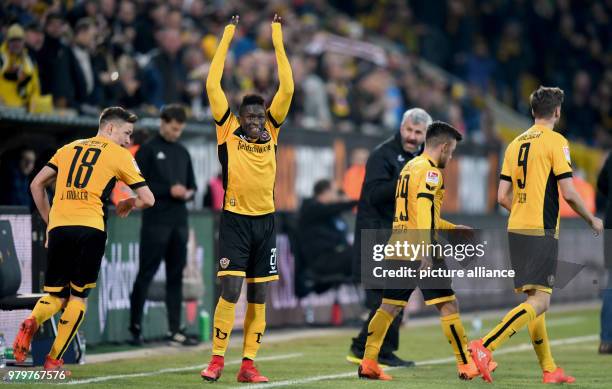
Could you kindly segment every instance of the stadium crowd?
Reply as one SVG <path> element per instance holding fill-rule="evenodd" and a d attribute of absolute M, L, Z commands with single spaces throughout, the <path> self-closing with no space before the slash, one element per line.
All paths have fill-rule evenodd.
<path fill-rule="evenodd" d="M 568 0 L 499 0 L 489 1 L 467 0 L 383 1 L 354 0 L 350 2 L 334 1 L 339 8 L 356 18 L 366 29 L 387 37 L 406 47 L 410 51 L 464 79 L 473 87 L 492 95 L 529 116 L 528 94 L 540 84 L 560 86 L 566 93 L 564 108 L 565 123 L 561 126 L 569 138 L 592 144 L 606 145 L 612 127 L 612 2 L 593 0 L 574 1 Z"/>
<path fill-rule="evenodd" d="M 196 119 L 210 119 L 210 114 L 203 86 L 221 29 L 232 13 L 241 13 L 242 21 L 227 64 L 229 77 L 224 78 L 224 89 L 229 92 L 232 106 L 246 93 L 257 92 L 270 98 L 276 83 L 273 67 L 274 57 L 269 38 L 269 16 L 278 11 L 287 22 L 285 34 L 296 83 L 296 92 L 289 120 L 296 126 L 320 130 L 384 134 L 397 128 L 403 111 L 409 106 L 421 106 L 439 119 L 448 121 L 476 141 L 485 142 L 495 140 L 491 116 L 484 108 L 482 96 L 476 88 L 468 87 L 419 66 L 417 58 L 406 53 L 389 39 L 372 39 L 355 19 L 332 8 L 327 1 L 253 1 L 249 2 L 189 0 L 91 0 L 68 2 L 56 1 L 8 0 L 0 8 L 2 32 L 2 79 L 0 83 L 0 102 L 4 105 L 22 107 L 35 112 L 48 112 L 53 109 L 69 113 L 97 115 L 101 107 L 118 104 L 141 114 L 155 115 L 163 103 L 182 102 L 190 106 L 190 116 Z"/>

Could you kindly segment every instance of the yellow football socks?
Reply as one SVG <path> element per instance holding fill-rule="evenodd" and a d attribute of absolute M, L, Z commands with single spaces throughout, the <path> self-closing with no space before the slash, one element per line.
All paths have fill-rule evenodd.
<path fill-rule="evenodd" d="M 61 359 L 64 353 L 77 332 L 79 327 L 84 319 L 86 307 L 83 301 L 74 299 L 68 302 L 58 324 L 57 335 L 50 352 L 49 356 L 54 359 Z"/>
<path fill-rule="evenodd" d="M 517 332 L 534 319 L 536 315 L 535 311 L 531 305 L 527 303 L 522 303 L 507 313 L 501 322 L 483 338 L 483 345 L 492 352 Z"/>
<path fill-rule="evenodd" d="M 470 363 L 471 359 L 470 354 L 467 349 L 467 337 L 459 313 L 448 315 L 440 318 L 440 320 L 443 332 L 452 348 L 458 365 Z"/>
<path fill-rule="evenodd" d="M 557 367 L 552 356 L 549 339 L 548 337 L 545 320 L 545 313 L 542 313 L 528 324 L 528 328 L 533 347 L 537 355 L 541 367 L 543 371 L 551 372 L 555 371 Z"/>
<path fill-rule="evenodd" d="M 257 353 L 261 345 L 261 341 L 266 327 L 265 304 L 248 303 L 244 325 L 243 358 L 255 359 Z"/>
<path fill-rule="evenodd" d="M 56 313 L 60 311 L 62 307 L 63 299 L 59 297 L 52 295 L 47 294 L 39 299 L 34 308 L 31 315 L 36 321 L 39 326 L 47 320 Z"/>
<path fill-rule="evenodd" d="M 226 350 L 228 346 L 231 332 L 234 324 L 235 316 L 235 303 L 231 303 L 220 297 L 215 310 L 213 327 L 213 348 L 212 353 L 213 355 L 224 356 Z"/>
<path fill-rule="evenodd" d="M 391 314 L 379 308 L 371 320 L 368 326 L 368 336 L 365 348 L 364 359 L 369 359 L 377 361 L 379 352 L 387 332 L 394 318 Z"/>

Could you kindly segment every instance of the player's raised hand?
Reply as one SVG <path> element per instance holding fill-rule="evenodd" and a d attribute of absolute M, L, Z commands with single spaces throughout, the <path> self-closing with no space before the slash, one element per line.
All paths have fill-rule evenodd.
<path fill-rule="evenodd" d="M 282 17 L 275 13 L 274 15 L 273 22 L 274 23 L 282 23 Z"/>
<path fill-rule="evenodd" d="M 590 222 L 590 226 L 592 229 L 595 236 L 599 236 L 603 232 L 604 226 L 603 227 L 603 222 L 600 218 L 596 217 L 593 217 Z"/>
<path fill-rule="evenodd" d="M 116 213 L 119 217 L 123 218 L 127 217 L 132 210 L 136 207 L 136 197 L 130 197 L 119 201 L 119 202 L 116 207 Z"/>
<path fill-rule="evenodd" d="M 233 24 L 235 27 L 239 22 L 239 17 L 240 19 L 239 15 L 234 15 L 231 17 L 230 24 Z"/>

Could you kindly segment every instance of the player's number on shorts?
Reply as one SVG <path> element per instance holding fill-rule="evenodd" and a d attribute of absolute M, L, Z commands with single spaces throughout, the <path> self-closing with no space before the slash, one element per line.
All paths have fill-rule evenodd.
<path fill-rule="evenodd" d="M 396 189 L 396 204 L 398 204 L 398 199 L 403 200 L 403 207 L 396 205 L 396 218 L 400 221 L 405 222 L 409 220 L 408 215 L 408 191 L 409 175 L 404 175 L 399 178 L 398 183 Z"/>
<path fill-rule="evenodd" d="M 89 181 L 93 172 L 93 168 L 99 157 L 101 150 L 96 148 L 87 148 L 80 159 L 80 164 L 76 170 L 76 176 L 74 177 L 76 165 L 83 151 L 83 146 L 75 146 L 74 148 L 76 152 L 72 160 L 66 183 L 66 187 L 70 187 L 74 185 L 75 188 L 85 188 Z"/>
<path fill-rule="evenodd" d="M 523 179 L 517 179 L 517 184 L 520 189 L 524 189 L 526 185 L 527 169 L 528 156 L 531 143 L 525 143 L 520 146 L 518 158 L 518 166 L 523 168 Z"/>

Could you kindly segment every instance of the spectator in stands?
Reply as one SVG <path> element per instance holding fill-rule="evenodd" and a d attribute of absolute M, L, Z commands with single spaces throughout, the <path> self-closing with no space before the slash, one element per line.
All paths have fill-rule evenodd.
<path fill-rule="evenodd" d="M 598 190 L 605 200 L 604 229 L 604 264 L 607 271 L 608 283 L 607 287 L 603 291 L 603 303 L 601 313 L 601 328 L 599 354 L 612 354 L 612 153 L 608 157 L 598 178 L 597 185 Z"/>
<path fill-rule="evenodd" d="M 182 45 L 179 29 L 166 28 L 157 34 L 157 40 L 160 46 L 159 51 L 154 54 L 144 71 L 144 89 L 147 103 L 159 108 L 167 102 L 182 101 L 184 96 L 185 88 L 185 68 L 179 55 Z"/>
<path fill-rule="evenodd" d="M 290 111 L 290 115 L 298 115 L 298 119 L 297 124 L 308 129 L 327 131 L 331 130 L 332 123 L 330 114 L 328 97 L 325 90 L 325 84 L 321 77 L 316 73 L 317 59 L 311 56 L 303 58 L 295 55 L 291 60 L 294 79 L 296 85 L 296 89 L 294 95 L 294 108 Z M 295 112 L 300 109 L 299 113 Z"/>
<path fill-rule="evenodd" d="M 70 48 L 62 52 L 55 68 L 56 90 L 56 106 L 64 108 L 86 109 L 87 106 L 100 106 L 103 98 L 103 93 L 99 78 L 102 65 L 95 56 L 95 51 L 97 46 L 96 39 L 98 30 L 92 19 L 80 19 L 75 26 L 74 41 Z"/>
<path fill-rule="evenodd" d="M 18 24 L 14 24 L 9 27 L 6 35 L 6 39 L 0 47 L 0 104 L 13 107 L 22 107 L 29 108 L 31 103 L 40 95 L 40 86 L 38 74 L 38 69 L 35 63 L 29 55 L 25 46 L 25 33 L 23 28 Z"/>
<path fill-rule="evenodd" d="M 130 55 L 121 55 L 117 62 L 118 82 L 111 84 L 108 89 L 110 94 L 109 98 L 115 102 L 112 104 L 121 106 L 127 109 L 140 107 L 145 102 L 145 97 L 140 78 L 140 71 L 136 62 Z"/>
<path fill-rule="evenodd" d="M 309 274 L 314 284 L 314 292 L 321 293 L 345 280 L 350 280 L 352 269 L 352 247 L 347 241 L 348 229 L 348 224 L 342 219 L 341 214 L 357 205 L 357 201 L 347 199 L 330 180 L 323 179 L 316 182 L 313 189 L 313 197 L 303 201 L 299 214 L 298 228 L 299 232 L 297 236 L 300 248 L 303 274 Z M 332 277 L 334 281 L 329 281 Z"/>
<path fill-rule="evenodd" d="M 36 161 L 36 156 L 35 151 L 27 147 L 18 151 L 17 159 L 3 161 L 2 172 L 0 175 L 0 181 L 2 184 L 2 189 L 0 192 L 0 204 L 4 205 L 21 206 L 25 206 L 32 208 L 33 204 L 29 188 L 31 177 Z"/>
<path fill-rule="evenodd" d="M 186 49 L 183 56 L 183 62 L 186 72 L 185 98 L 191 109 L 193 118 L 201 119 L 204 115 L 204 105 L 207 100 L 204 94 L 204 87 L 206 78 L 210 64 L 205 59 L 203 51 L 199 47 L 193 46 Z"/>
<path fill-rule="evenodd" d="M 592 106 L 591 101 L 592 96 L 591 89 L 591 79 L 589 75 L 586 71 L 581 71 L 575 74 L 573 82 L 573 87 L 569 102 L 568 102 L 565 116 L 566 126 L 566 131 L 569 138 L 581 140 L 586 143 L 592 143 L 594 140 L 594 129 L 597 119 L 597 113 Z"/>
<path fill-rule="evenodd" d="M 41 87 L 41 94 L 50 94 L 56 92 L 55 85 L 57 84 L 55 67 L 59 61 L 60 55 L 64 54 L 68 48 L 61 40 L 66 29 L 66 25 L 60 13 L 50 13 L 47 16 L 44 26 L 44 38 L 42 46 L 36 54 L 36 58 L 39 69 L 45 69 L 39 73 Z"/>

